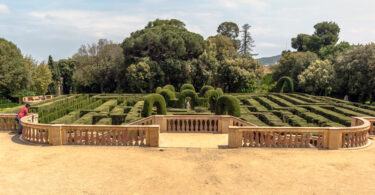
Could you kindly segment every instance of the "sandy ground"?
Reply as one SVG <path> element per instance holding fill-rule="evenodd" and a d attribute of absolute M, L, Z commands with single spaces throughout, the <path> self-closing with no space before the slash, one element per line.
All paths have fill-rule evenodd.
<path fill-rule="evenodd" d="M 0 132 L 0 194 L 241 194 L 375 194 L 375 148 L 372 144 L 369 148 L 358 150 L 333 151 L 323 150 L 299 149 L 216 149 L 184 148 L 152 148 L 101 146 L 45 146 L 25 145 L 13 134 L 6 132 Z"/>

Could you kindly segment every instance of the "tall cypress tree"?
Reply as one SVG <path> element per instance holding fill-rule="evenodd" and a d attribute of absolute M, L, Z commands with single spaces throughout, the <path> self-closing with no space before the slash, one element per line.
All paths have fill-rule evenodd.
<path fill-rule="evenodd" d="M 251 48 L 255 47 L 254 42 L 254 41 L 251 36 L 250 31 L 251 26 L 248 24 L 246 24 L 242 26 L 242 32 L 241 30 L 242 36 L 242 41 L 240 51 L 240 53 L 246 56 L 254 56 L 258 54 L 252 54 L 253 49 Z"/>
<path fill-rule="evenodd" d="M 54 62 L 52 57 L 53 56 L 49 55 L 48 62 L 48 66 L 51 71 L 52 75 L 52 82 L 49 86 L 48 89 L 48 93 L 51 94 L 56 94 L 57 92 L 57 86 L 59 79 L 60 81 L 60 76 L 59 69 L 57 65 L 58 64 Z"/>

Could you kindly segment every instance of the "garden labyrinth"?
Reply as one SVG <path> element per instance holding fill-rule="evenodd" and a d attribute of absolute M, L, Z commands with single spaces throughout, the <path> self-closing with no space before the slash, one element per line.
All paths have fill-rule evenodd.
<path fill-rule="evenodd" d="M 287 126 L 304 127 L 339 127 L 350 126 L 351 117 L 375 116 L 375 106 L 371 106 L 363 104 L 348 102 L 341 100 L 327 97 L 293 93 L 293 94 L 282 93 L 250 94 L 230 94 L 237 98 L 240 102 L 241 114 L 239 118 L 259 126 L 276 126 L 283 127 Z M 141 119 L 141 113 L 144 102 L 144 95 L 125 94 L 121 95 L 84 95 L 66 95 L 58 97 L 54 99 L 32 104 L 31 112 L 39 113 L 39 123 L 60 124 L 112 125 L 124 125 Z M 184 108 L 179 108 L 167 107 L 167 115 L 210 115 L 214 114 L 209 111 L 206 99 L 200 97 L 199 105 L 192 110 L 188 110 Z M 22 106 L 12 108 L 1 111 L 4 113 L 17 113 Z M 156 114 L 156 108 L 153 108 L 153 114 Z"/>

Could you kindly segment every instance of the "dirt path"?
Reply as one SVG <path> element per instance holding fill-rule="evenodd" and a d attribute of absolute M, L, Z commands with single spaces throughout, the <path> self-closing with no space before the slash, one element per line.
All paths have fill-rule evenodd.
<path fill-rule="evenodd" d="M 161 150 L 157 148 L 77 146 L 34 146 L 19 144 L 17 138 L 7 132 L 0 132 L 0 194 L 241 194 L 358 194 L 375 194 L 375 149 L 373 145 L 366 149 L 346 151 L 338 151 L 299 149 L 195 149 L 174 148 Z"/>

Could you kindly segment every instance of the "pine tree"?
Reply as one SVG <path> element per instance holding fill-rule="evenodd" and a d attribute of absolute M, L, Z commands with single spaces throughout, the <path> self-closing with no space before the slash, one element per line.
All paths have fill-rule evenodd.
<path fill-rule="evenodd" d="M 246 56 L 254 56 L 258 54 L 252 54 L 253 49 L 251 48 L 255 47 L 254 42 L 254 41 L 251 36 L 250 31 L 251 26 L 248 24 L 246 24 L 242 26 L 242 32 L 241 30 L 242 36 L 242 41 L 240 49 L 240 53 Z"/>

